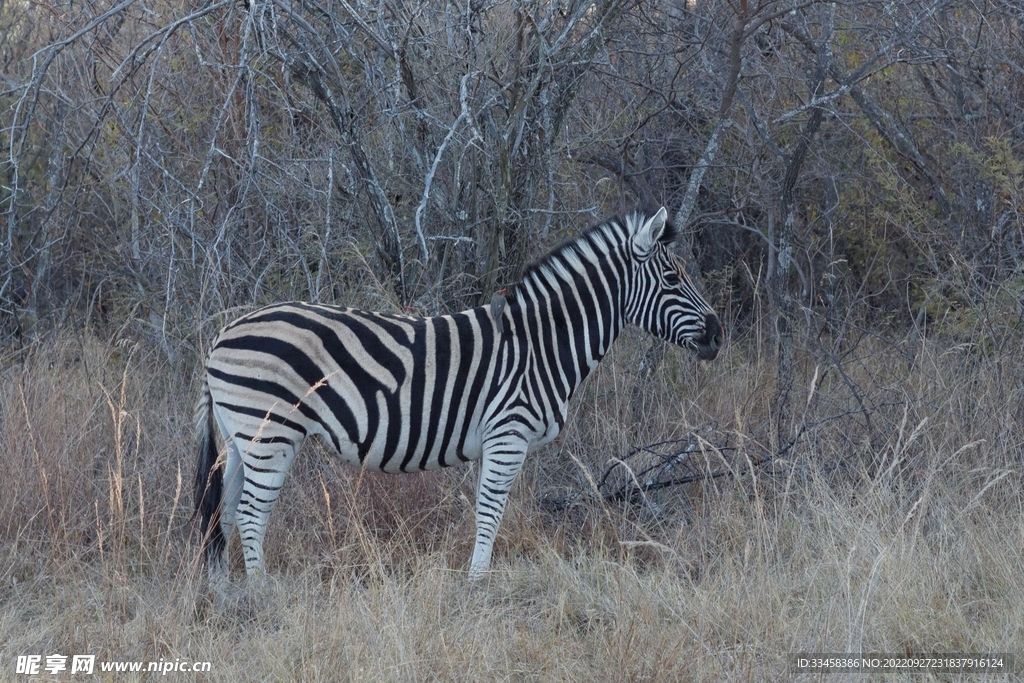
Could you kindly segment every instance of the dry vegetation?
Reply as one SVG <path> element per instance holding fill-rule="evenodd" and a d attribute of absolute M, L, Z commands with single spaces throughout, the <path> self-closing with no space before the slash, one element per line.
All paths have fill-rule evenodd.
<path fill-rule="evenodd" d="M 427 476 L 382 477 L 342 468 L 311 448 L 294 469 L 267 538 L 269 579 L 233 608 L 214 609 L 204 591 L 184 481 L 191 475 L 190 420 L 194 373 L 170 366 L 155 349 L 112 344 L 82 333 L 61 335 L 5 363 L 0 394 L 8 480 L 0 492 L 2 528 L 0 652 L 8 678 L 16 654 L 93 653 L 107 659 L 212 661 L 210 680 L 771 680 L 787 678 L 787 653 L 803 651 L 960 652 L 1024 652 L 1024 478 L 1021 473 L 1023 360 L 1019 347 L 994 356 L 925 340 L 914 359 L 877 339 L 864 341 L 841 366 L 870 413 L 871 429 L 835 368 L 803 395 L 805 431 L 786 458 L 763 462 L 762 436 L 753 429 L 771 411 L 764 397 L 774 373 L 753 338 L 735 339 L 721 362 L 696 366 L 682 352 L 670 351 L 652 380 L 635 370 L 650 341 L 630 334 L 584 388 L 565 436 L 532 458 L 502 526 L 494 575 L 482 585 L 469 586 L 464 575 L 472 539 L 471 470 L 455 469 Z M 734 475 L 652 494 L 648 506 L 608 505 L 587 494 L 611 457 L 651 435 L 678 436 L 708 425 L 734 449 L 706 453 L 710 468 L 728 467 Z M 636 382 L 644 382 L 640 424 L 626 400 Z"/>

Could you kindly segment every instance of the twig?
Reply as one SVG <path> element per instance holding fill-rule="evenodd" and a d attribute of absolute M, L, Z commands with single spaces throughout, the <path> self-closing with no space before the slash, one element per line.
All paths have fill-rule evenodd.
<path fill-rule="evenodd" d="M 424 187 L 421 199 L 417 207 L 414 220 L 416 235 L 421 247 L 423 264 L 428 262 L 429 256 L 427 244 L 422 225 L 422 216 L 425 211 L 429 198 L 433 180 L 443 154 L 445 150 L 461 123 L 472 116 L 468 106 L 467 85 L 467 80 L 478 72 L 464 74 L 460 83 L 460 96 L 461 110 L 459 115 L 452 124 L 446 136 L 437 149 L 433 162 L 425 177 Z"/>
<path fill-rule="evenodd" d="M 732 469 L 698 472 L 690 465 L 684 462 L 687 456 L 698 451 L 703 451 L 706 441 L 697 434 L 691 434 L 688 438 L 666 441 L 638 447 L 621 458 L 613 458 L 611 466 L 607 469 L 596 487 L 603 500 L 610 502 L 620 502 L 633 501 L 640 497 L 646 501 L 646 494 L 666 488 L 704 480 L 710 480 L 733 474 Z M 655 461 L 642 468 L 635 469 L 628 464 L 631 459 L 643 454 L 655 455 Z M 627 481 L 609 490 L 612 486 L 610 480 L 613 472 L 618 469 L 623 469 L 628 475 Z M 690 468 L 692 473 L 674 476 L 674 471 L 683 466 Z M 716 451 L 732 451 L 736 447 L 711 445 Z M 663 452 L 663 447 L 670 444 L 676 446 L 669 452 Z"/>

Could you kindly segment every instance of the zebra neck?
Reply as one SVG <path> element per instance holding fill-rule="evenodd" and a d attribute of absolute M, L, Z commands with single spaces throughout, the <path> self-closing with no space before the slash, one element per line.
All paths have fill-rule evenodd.
<path fill-rule="evenodd" d="M 529 274 L 518 287 L 507 311 L 508 319 L 519 343 L 528 347 L 526 355 L 533 359 L 531 371 L 551 398 L 566 401 L 606 354 L 624 326 L 623 303 L 618 279 L 613 277 L 591 278 L 584 267 L 575 272 L 564 269 L 544 268 Z"/>

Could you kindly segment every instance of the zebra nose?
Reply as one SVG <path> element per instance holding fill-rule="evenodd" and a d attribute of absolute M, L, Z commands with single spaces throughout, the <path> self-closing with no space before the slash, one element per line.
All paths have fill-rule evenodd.
<path fill-rule="evenodd" d="M 718 317 L 713 313 L 707 313 L 705 319 L 705 329 L 703 338 L 697 342 L 697 352 L 699 357 L 703 360 L 712 360 L 716 357 L 724 342 L 724 331 Z"/>
<path fill-rule="evenodd" d="M 709 344 L 716 349 L 720 349 L 723 345 L 724 339 L 724 330 L 718 317 L 713 313 L 709 313 L 706 317 L 706 333 L 709 340 Z"/>

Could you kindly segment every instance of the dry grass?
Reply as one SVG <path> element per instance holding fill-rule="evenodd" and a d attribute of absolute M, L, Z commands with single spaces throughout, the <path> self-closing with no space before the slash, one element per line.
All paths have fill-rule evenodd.
<path fill-rule="evenodd" d="M 851 351 L 842 364 L 846 377 L 807 356 L 801 369 L 802 395 L 795 400 L 809 426 L 784 460 L 755 465 L 764 456 L 773 372 L 754 340 L 737 340 L 720 363 L 697 366 L 673 350 L 642 385 L 636 368 L 651 342 L 637 334 L 622 341 L 574 403 L 571 425 L 555 445 L 533 456 L 513 497 L 497 544 L 494 575 L 481 585 L 468 586 L 465 575 L 473 537 L 472 472 L 468 468 L 394 479 L 337 467 L 316 448 L 305 451 L 290 478 L 266 541 L 270 577 L 235 606 L 216 610 L 206 598 L 190 518 L 192 366 L 172 367 L 156 353 L 69 334 L 39 345 L 1 370 L 0 423 L 7 480 L 0 493 L 0 679 L 28 680 L 14 673 L 15 657 L 27 654 L 96 654 L 99 660 L 210 661 L 213 669 L 200 680 L 573 680 L 577 681 L 776 680 L 789 678 L 786 655 L 795 652 L 1024 652 L 1024 477 L 1024 351 L 981 357 L 975 350 L 925 343 L 911 366 L 904 352 L 879 343 Z M 606 506 L 585 497 L 609 460 L 642 443 L 678 437 L 708 425 L 735 450 L 707 456 L 712 467 L 730 468 L 736 475 L 659 493 L 638 509 Z M 865 676 L 832 675 L 827 680 L 872 680 Z M 237 556 L 234 581 L 244 582 Z"/>

